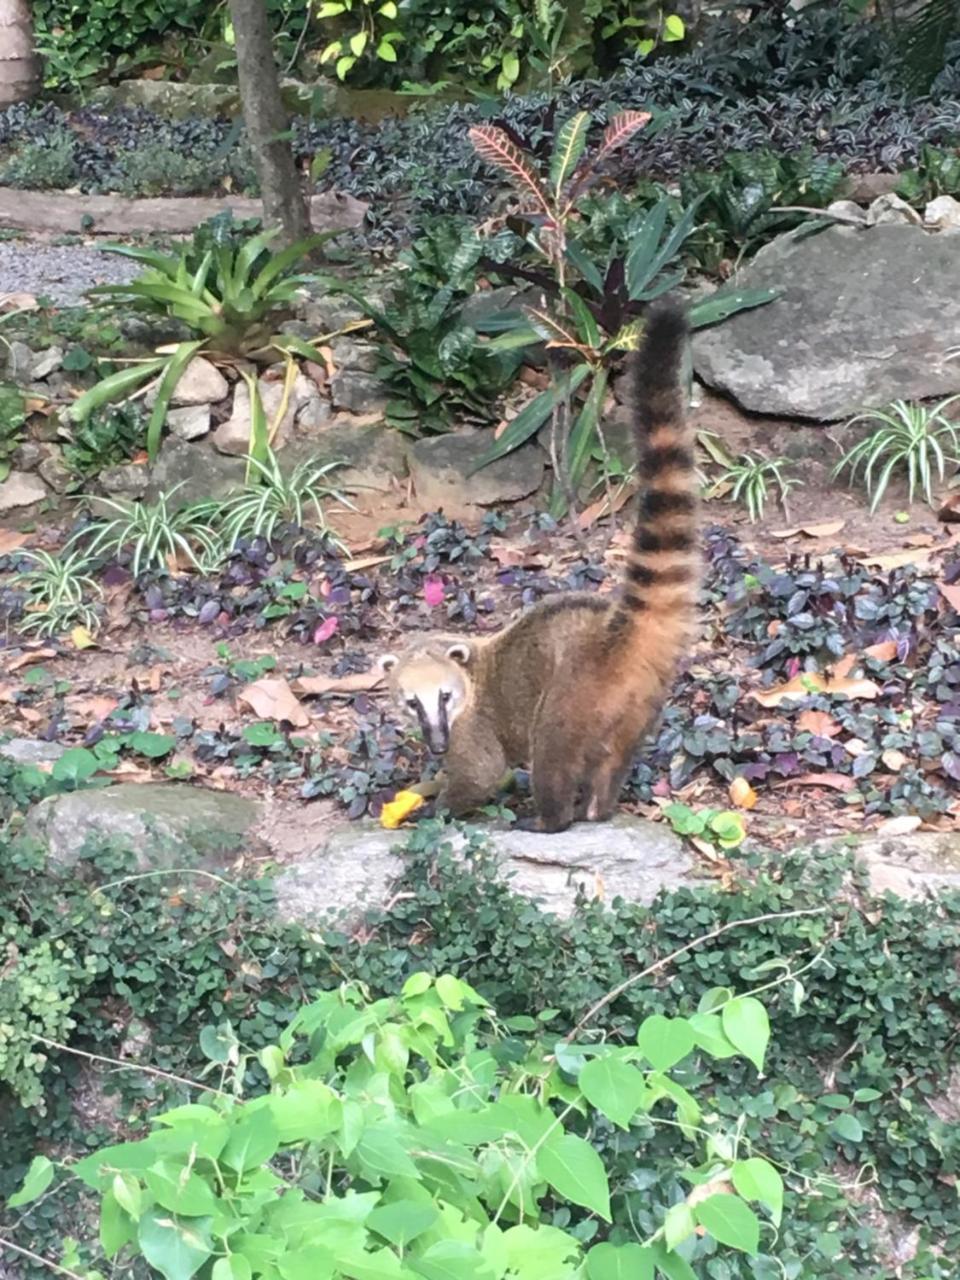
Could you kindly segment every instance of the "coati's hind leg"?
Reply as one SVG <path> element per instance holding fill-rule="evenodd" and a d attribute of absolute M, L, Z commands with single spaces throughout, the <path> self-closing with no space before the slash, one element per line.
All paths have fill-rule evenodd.
<path fill-rule="evenodd" d="M 535 817 L 517 824 L 523 829 L 551 833 L 562 832 L 584 815 L 589 798 L 588 780 L 585 776 L 581 741 L 562 727 L 565 720 L 563 708 L 545 701 L 538 712 L 531 739 L 534 744 L 531 777 Z"/>
<path fill-rule="evenodd" d="M 454 817 L 464 816 L 489 802 L 496 792 L 508 771 L 508 762 L 499 741 L 490 727 L 482 722 L 465 718 L 456 722 L 451 733 L 450 746 L 444 758 L 443 767 L 444 783 L 435 803 L 437 812 L 446 810 Z"/>
<path fill-rule="evenodd" d="M 632 764 L 632 753 L 627 756 L 626 761 L 616 760 L 606 763 L 594 772 L 587 785 L 588 794 L 583 817 L 589 821 L 607 821 L 613 817 L 616 811 L 620 795 Z"/>

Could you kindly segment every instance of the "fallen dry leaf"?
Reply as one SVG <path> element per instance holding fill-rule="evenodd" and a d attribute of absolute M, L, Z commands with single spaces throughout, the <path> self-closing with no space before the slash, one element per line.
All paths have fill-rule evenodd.
<path fill-rule="evenodd" d="M 578 523 L 581 529 L 588 529 L 600 518 L 613 512 L 618 512 L 637 491 L 638 486 L 633 484 L 621 486 L 619 490 L 613 494 L 611 502 L 604 496 L 584 509 L 578 516 Z"/>
<path fill-rule="evenodd" d="M 867 647 L 864 651 L 865 655 L 882 662 L 886 662 L 893 661 L 897 656 L 897 645 L 895 641 L 883 641 Z"/>
<path fill-rule="evenodd" d="M 898 552 L 878 555 L 868 552 L 847 550 L 849 555 L 869 567 L 878 569 L 884 572 L 903 567 L 912 566 L 919 568 L 929 566 L 932 557 L 952 548 L 960 541 L 960 531 L 946 540 L 926 548 L 911 548 Z"/>
<path fill-rule="evenodd" d="M 815 524 L 806 524 L 783 530 L 770 530 L 770 536 L 777 539 L 784 540 L 801 535 L 814 538 L 833 536 L 838 533 L 844 528 L 846 523 L 844 519 Z"/>
<path fill-rule="evenodd" d="M 391 555 L 381 555 L 371 555 L 347 561 L 343 563 L 343 568 L 348 571 L 356 572 L 388 562 L 392 559 Z"/>
<path fill-rule="evenodd" d="M 856 788 L 856 782 L 852 777 L 833 772 L 824 772 L 800 775 L 777 784 L 778 787 L 801 786 L 820 786 L 843 792 L 848 792 Z"/>
<path fill-rule="evenodd" d="M 960 494 L 954 494 L 947 497 L 941 505 L 937 513 L 937 520 L 943 523 L 960 523 Z"/>
<path fill-rule="evenodd" d="M 753 690 L 749 695 L 766 708 L 775 708 L 788 699 L 802 699 L 815 693 L 840 694 L 850 698 L 876 699 L 880 691 L 878 685 L 870 679 L 849 677 L 839 669 L 849 660 L 843 660 L 829 678 L 817 672 L 802 673 L 784 684 L 765 690 Z"/>
<path fill-rule="evenodd" d="M 954 611 L 960 613 L 960 583 L 949 584 L 939 580 L 937 584 L 940 593 Z"/>
<path fill-rule="evenodd" d="M 13 311 L 30 311 L 38 309 L 39 305 L 36 296 L 25 292 L 10 292 L 0 295 L 0 311 L 6 312 Z"/>
<path fill-rule="evenodd" d="M 922 824 L 922 819 L 915 815 L 902 815 L 885 819 L 876 829 L 876 834 L 886 836 L 898 836 L 908 834 L 918 829 Z"/>
<path fill-rule="evenodd" d="M 11 673 L 33 664 L 57 657 L 57 650 L 44 648 L 25 652 L 10 660 L 7 666 L 7 671 Z"/>
<path fill-rule="evenodd" d="M 15 531 L 11 529 L 0 529 L 0 555 L 6 555 L 24 545 L 28 539 L 28 534 Z"/>
<path fill-rule="evenodd" d="M 757 802 L 757 794 L 748 781 L 742 777 L 735 777 L 729 787 L 729 796 L 731 803 L 738 807 L 746 809 L 753 809 Z"/>
<path fill-rule="evenodd" d="M 84 626 L 78 625 L 71 630 L 70 635 L 71 641 L 77 650 L 82 650 L 96 647 L 96 642 L 88 629 Z"/>
<path fill-rule="evenodd" d="M 489 546 L 489 553 L 503 567 L 543 568 L 549 564 L 549 558 L 534 546 L 529 544 L 511 542 L 503 539 L 491 539 Z"/>
<path fill-rule="evenodd" d="M 337 694 L 350 694 L 360 692 L 367 692 L 374 689 L 381 684 L 383 677 L 379 670 L 375 669 L 369 672 L 348 674 L 342 677 L 328 677 L 324 676 L 308 677 L 300 677 L 294 680 L 293 687 L 296 692 L 304 696 L 315 696 L 332 693 Z"/>
<path fill-rule="evenodd" d="M 809 709 L 801 713 L 797 720 L 797 730 L 809 732 L 819 737 L 832 738 L 841 732 L 841 726 L 825 711 Z"/>
<path fill-rule="evenodd" d="M 891 748 L 884 751 L 881 755 L 881 760 L 885 767 L 896 773 L 900 772 L 908 762 L 908 757 L 902 752 L 896 749 Z"/>
<path fill-rule="evenodd" d="M 238 693 L 238 700 L 246 704 L 261 719 L 287 722 L 296 728 L 304 728 L 310 725 L 310 717 L 297 699 L 285 678 L 263 678 L 246 686 Z"/>

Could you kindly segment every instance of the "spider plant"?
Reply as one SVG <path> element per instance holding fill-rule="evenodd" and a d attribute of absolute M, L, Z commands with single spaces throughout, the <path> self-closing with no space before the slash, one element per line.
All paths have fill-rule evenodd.
<path fill-rule="evenodd" d="M 735 460 L 718 479 L 715 486 L 730 485 L 730 500 L 734 502 L 742 501 L 747 510 L 750 521 L 754 523 L 763 517 L 770 491 L 775 491 L 784 513 L 788 514 L 788 495 L 791 489 L 802 485 L 802 481 L 785 473 L 792 463 L 788 458 L 767 459 L 746 453 Z"/>
<path fill-rule="evenodd" d="M 933 504 L 933 479 L 943 482 L 946 464 L 960 462 L 960 424 L 945 417 L 945 409 L 960 397 L 951 396 L 932 406 L 899 400 L 884 408 L 866 410 L 849 421 L 850 426 L 860 423 L 878 424 L 876 429 L 850 449 L 834 467 L 834 478 L 848 469 L 851 482 L 862 472 L 864 483 L 871 500 L 870 511 L 875 511 L 895 473 L 906 473 L 910 502 L 919 488 L 928 504 Z"/>
<path fill-rule="evenodd" d="M 146 569 L 168 571 L 170 560 L 182 556 L 197 569 L 209 569 L 222 559 L 222 545 L 215 530 L 206 522 L 210 504 L 198 504 L 173 508 L 169 502 L 179 485 L 167 492 L 162 492 L 152 504 L 99 499 L 100 504 L 116 514 L 111 518 L 94 521 L 74 537 L 84 539 L 88 557 L 103 554 L 114 558 L 128 552 L 131 557 L 131 571 L 135 579 Z"/>
<path fill-rule="evenodd" d="M 301 463 L 288 475 L 284 474 L 273 452 L 268 448 L 265 462 L 252 456 L 248 457 L 248 480 L 243 488 L 220 502 L 207 504 L 203 513 L 220 527 L 226 550 L 232 550 L 240 541 L 261 537 L 271 543 L 278 528 L 286 525 L 303 529 L 312 510 L 320 529 L 340 550 L 345 548 L 328 524 L 323 503 L 331 499 L 351 509 L 355 509 L 343 493 L 326 483 L 326 478 L 343 464 L 338 462 L 318 463 L 312 460 Z"/>
<path fill-rule="evenodd" d="M 41 550 L 23 552 L 21 558 L 32 567 L 16 572 L 10 585 L 26 593 L 25 618 L 17 625 L 21 632 L 33 632 L 42 637 L 52 636 L 82 625 L 92 634 L 99 628 L 100 620 L 95 607 L 88 602 L 88 596 L 102 597 L 101 588 L 89 574 L 90 562 L 88 558 L 77 553 L 54 556 Z"/>
<path fill-rule="evenodd" d="M 91 296 L 147 314 L 179 320 L 193 331 L 195 337 L 159 351 L 155 357 L 134 361 L 99 382 L 72 405 L 71 417 L 81 423 L 96 409 L 134 394 L 152 379 L 157 379 L 157 396 L 147 428 L 147 449 L 151 458 L 156 457 L 170 400 L 187 365 L 199 353 L 228 360 L 283 357 L 290 366 L 295 354 L 323 364 L 316 346 L 293 334 L 276 334 L 274 327 L 308 277 L 293 270 L 307 255 L 338 232 L 313 235 L 275 254 L 268 252 L 278 229 L 271 229 L 241 240 L 213 244 L 199 260 L 191 244 L 172 254 L 128 245 L 105 245 L 106 250 L 132 259 L 145 269 L 132 283 L 100 286 L 89 291 Z"/>

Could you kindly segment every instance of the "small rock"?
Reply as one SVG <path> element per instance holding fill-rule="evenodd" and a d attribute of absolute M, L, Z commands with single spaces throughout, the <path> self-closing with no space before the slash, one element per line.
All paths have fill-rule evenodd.
<path fill-rule="evenodd" d="M 53 795 L 33 806 L 27 815 L 23 830 L 46 848 L 51 865 L 65 870 L 75 865 L 87 841 L 116 839 L 135 852 L 140 870 L 194 866 L 240 848 L 259 817 L 258 807 L 253 801 L 229 792 L 208 790 L 175 783 L 133 784 Z"/>
<path fill-rule="evenodd" d="M 202 357 L 195 357 L 187 366 L 171 398 L 170 404 L 175 407 L 200 405 L 218 402 L 226 398 L 229 393 L 229 384 L 221 372 L 209 361 Z M 155 391 L 152 398 L 155 402 Z"/>
<path fill-rule="evenodd" d="M 835 215 L 839 218 L 848 219 L 867 225 L 867 211 L 854 201 L 850 200 L 837 200 L 827 206 L 826 212 Z"/>
<path fill-rule="evenodd" d="M 936 898 L 960 889 L 960 836 L 955 832 L 916 832 L 895 837 L 871 836 L 863 838 L 856 846 L 856 857 L 866 868 L 871 891 L 878 896 L 888 891 L 904 899 Z"/>
<path fill-rule="evenodd" d="M 616 898 L 650 905 L 661 891 L 704 882 L 697 872 L 695 862 L 676 835 L 663 825 L 622 814 L 607 824 L 579 824 L 557 837 L 509 830 L 489 832 L 489 840 L 499 860 L 499 872 L 515 892 L 540 903 L 548 911 L 565 918 L 573 914 L 579 895 L 609 903 Z M 365 909 L 385 904 L 404 868 L 397 834 L 360 823 L 326 835 L 319 848 L 282 872 L 275 883 L 280 919 L 312 924 L 335 912 L 345 912 L 348 918 L 358 919 Z M 466 843 L 462 836 L 452 834 L 451 842 L 458 853 Z"/>
<path fill-rule="evenodd" d="M 311 397 L 301 404 L 297 412 L 296 423 L 297 428 L 306 431 L 315 430 L 325 426 L 330 420 L 332 416 L 332 407 L 329 401 L 318 394 Z"/>
<path fill-rule="evenodd" d="M 193 502 L 223 497 L 243 484 L 246 467 L 244 457 L 226 456 L 209 449 L 204 445 L 199 446 L 169 434 L 164 439 L 159 457 L 150 471 L 147 499 L 154 502 L 160 492 L 168 493 L 171 509 L 178 509 Z"/>
<path fill-rule="evenodd" d="M 419 504 L 426 510 L 440 510 L 455 518 L 469 517 L 479 507 L 515 501 L 535 493 L 543 481 L 545 466 L 543 453 L 533 444 L 525 445 L 478 471 L 471 470 L 490 447 L 493 434 L 483 431 L 466 431 L 420 439 L 414 442 L 410 451 L 410 471 Z"/>
<path fill-rule="evenodd" d="M 0 755 L 17 763 L 27 765 L 42 765 L 55 763 L 64 752 L 65 748 L 57 743 L 33 739 L 14 738 L 0 744 Z"/>
<path fill-rule="evenodd" d="M 892 173 L 871 173 L 867 174 L 853 175 L 848 179 L 849 185 L 848 198 L 855 203 L 867 205 L 881 196 L 893 193 L 900 182 L 900 174 Z"/>
<path fill-rule="evenodd" d="M 28 507 L 44 500 L 48 495 L 47 489 L 41 479 L 31 473 L 12 470 L 4 481 L 0 485 L 0 515 L 16 509 Z"/>
<path fill-rule="evenodd" d="M 901 223 L 921 225 L 923 221 L 918 212 L 901 197 L 894 193 L 880 196 L 871 203 L 866 213 L 867 226 L 872 226 Z"/>
<path fill-rule="evenodd" d="M 925 225 L 939 230 L 960 228 L 960 201 L 949 195 L 943 195 L 929 202 L 926 206 L 924 214 L 924 221 Z"/>
<path fill-rule="evenodd" d="M 144 497 L 148 488 L 149 478 L 145 467 L 130 463 L 105 468 L 98 476 L 101 489 L 107 494 L 136 500 Z"/>
<path fill-rule="evenodd" d="M 331 381 L 331 397 L 336 407 L 360 414 L 384 411 L 388 398 L 383 383 L 372 374 L 356 370 L 340 369 Z"/>
<path fill-rule="evenodd" d="M 15 468 L 24 472 L 37 470 L 41 462 L 50 455 L 50 447 L 34 440 L 25 440 L 15 449 L 12 458 L 12 463 Z"/>
<path fill-rule="evenodd" d="M 64 356 L 64 349 L 55 345 L 45 351 L 37 354 L 34 359 L 31 369 L 31 378 L 40 381 L 61 369 Z"/>
<path fill-rule="evenodd" d="M 357 370 L 370 373 L 375 372 L 380 362 L 380 356 L 376 347 L 370 343 L 357 341 L 349 337 L 342 337 L 333 340 L 330 344 L 334 365 L 338 370 Z"/>
<path fill-rule="evenodd" d="M 32 371 L 36 355 L 28 345 L 18 340 L 13 340 L 6 345 L 6 374 L 13 381 L 20 384 L 28 382 L 32 376 Z"/>
<path fill-rule="evenodd" d="M 66 464 L 60 451 L 56 450 L 49 453 L 39 465 L 38 470 L 44 481 L 57 493 L 65 493 L 76 478 L 74 473 Z"/>
<path fill-rule="evenodd" d="M 211 422 L 211 404 L 198 404 L 172 409 L 167 414 L 167 426 L 172 434 L 183 440 L 192 440 L 201 438 L 209 433 Z"/>

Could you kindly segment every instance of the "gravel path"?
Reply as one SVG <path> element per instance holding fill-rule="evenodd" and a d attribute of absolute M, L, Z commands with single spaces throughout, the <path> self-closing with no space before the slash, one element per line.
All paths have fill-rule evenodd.
<path fill-rule="evenodd" d="M 0 240 L 0 294 L 26 292 L 36 297 L 47 296 L 59 305 L 75 305 L 83 301 L 85 291 L 97 283 L 129 283 L 140 271 L 135 263 L 116 255 L 107 253 L 90 244 L 54 245 L 22 239 Z"/>

